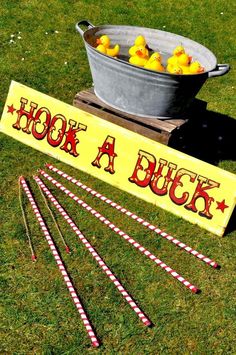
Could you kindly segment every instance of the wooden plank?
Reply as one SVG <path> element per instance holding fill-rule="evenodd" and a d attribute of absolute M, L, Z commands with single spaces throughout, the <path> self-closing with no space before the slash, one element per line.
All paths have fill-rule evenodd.
<path fill-rule="evenodd" d="M 104 108 L 110 112 L 114 113 L 131 121 L 132 121 L 143 124 L 150 127 L 151 128 L 155 128 L 163 130 L 167 132 L 171 132 L 175 129 L 186 123 L 186 120 L 180 119 L 165 119 L 161 120 L 157 118 L 142 117 L 138 117 L 138 116 L 126 113 L 117 109 L 115 109 L 111 107 L 99 99 L 95 94 L 93 89 L 91 88 L 92 89 L 82 91 L 76 94 L 76 97 L 81 100 L 86 102 L 100 106 L 102 108 Z"/>
<path fill-rule="evenodd" d="M 91 106 L 86 103 L 83 102 L 76 96 L 73 102 L 73 106 L 74 106 L 103 119 L 110 122 L 134 132 L 146 137 L 167 145 L 169 141 L 170 137 L 170 133 L 168 132 L 164 132 L 160 130 L 154 130 L 123 118 L 118 116 L 111 113 L 106 112 L 97 107 Z"/>
<path fill-rule="evenodd" d="M 172 139 L 176 138 L 181 130 L 180 130 L 188 121 L 196 118 L 206 110 L 206 102 L 195 99 L 194 103 L 192 104 L 191 109 L 185 119 L 169 119 L 163 120 L 152 118 L 143 118 L 120 111 L 111 107 L 98 98 L 95 94 L 93 88 L 92 88 L 78 92 L 75 96 L 73 105 L 83 110 L 120 126 L 149 138 L 167 145 L 171 145 Z"/>

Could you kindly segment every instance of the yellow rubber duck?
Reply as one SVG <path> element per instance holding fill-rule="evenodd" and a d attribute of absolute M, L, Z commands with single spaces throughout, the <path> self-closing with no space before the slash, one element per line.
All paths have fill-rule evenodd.
<path fill-rule="evenodd" d="M 146 39 L 145 40 L 144 36 L 140 35 L 138 36 L 137 36 L 134 42 L 134 44 L 131 48 L 130 46 L 129 53 L 130 56 L 134 56 L 137 54 L 135 54 L 137 49 L 140 45 L 145 47 L 147 46 Z"/>
<path fill-rule="evenodd" d="M 168 64 L 166 69 L 169 73 L 178 75 L 182 75 L 183 74 L 183 70 L 182 69 L 178 64 L 172 65 L 173 64 Z"/>
<path fill-rule="evenodd" d="M 110 38 L 106 35 L 102 35 L 101 37 L 96 39 L 96 42 L 98 45 L 102 44 L 105 48 L 109 48 L 110 46 Z"/>
<path fill-rule="evenodd" d="M 95 48 L 104 54 L 106 54 L 109 56 L 115 57 L 116 56 L 119 54 L 120 47 L 117 43 L 113 48 L 110 48 L 110 38 L 106 35 L 103 35 L 95 41 L 99 45 Z M 105 47 L 105 52 L 104 50 Z"/>
<path fill-rule="evenodd" d="M 115 57 L 119 54 L 120 48 L 120 47 L 117 43 L 113 48 L 108 48 L 106 49 L 108 57 L 109 56 Z"/>
<path fill-rule="evenodd" d="M 141 35 L 140 35 L 136 37 L 135 42 L 134 42 L 136 46 L 137 46 L 141 45 L 146 46 L 147 44 L 145 37 Z"/>
<path fill-rule="evenodd" d="M 183 72 L 183 74 L 189 74 L 190 62 L 191 64 L 192 57 L 185 53 L 181 54 L 178 58 L 177 63 L 181 68 Z"/>
<path fill-rule="evenodd" d="M 189 72 L 190 74 L 194 74 L 203 73 L 204 71 L 204 67 L 202 67 L 200 63 L 197 61 L 195 61 L 191 63 L 189 67 Z"/>
<path fill-rule="evenodd" d="M 162 61 L 162 57 L 160 53 L 158 52 L 154 52 L 150 57 L 149 59 L 150 61 L 157 60 L 161 62 Z"/>
<path fill-rule="evenodd" d="M 147 62 L 149 58 L 149 54 L 147 49 L 142 45 L 140 45 L 136 47 L 136 50 L 135 55 L 134 55 L 129 58 L 129 62 L 132 64 L 143 67 Z"/>
<path fill-rule="evenodd" d="M 163 65 L 161 63 L 162 58 L 159 52 L 154 52 L 148 60 L 146 64 L 145 63 L 144 68 L 157 71 L 164 71 L 165 69 Z"/>
<path fill-rule="evenodd" d="M 179 56 L 185 53 L 185 50 L 183 46 L 181 45 L 178 46 L 174 49 L 171 57 L 169 59 L 168 57 L 167 64 L 169 64 L 174 65 L 178 63 L 178 60 Z"/>
<path fill-rule="evenodd" d="M 96 51 L 97 50 L 102 53 L 104 54 L 108 54 L 107 53 L 105 46 L 101 44 L 100 44 L 96 47 Z"/>

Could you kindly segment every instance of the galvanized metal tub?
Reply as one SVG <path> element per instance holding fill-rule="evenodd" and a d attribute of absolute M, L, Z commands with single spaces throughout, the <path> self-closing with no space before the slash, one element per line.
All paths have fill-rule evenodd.
<path fill-rule="evenodd" d="M 129 26 L 115 26 L 111 25 L 95 26 L 85 19 L 76 24 L 76 28 L 84 40 L 91 72 L 94 84 L 95 93 L 99 99 L 114 108 L 137 116 L 163 119 L 183 116 L 188 110 L 192 102 L 202 86 L 207 79 L 226 74 L 229 70 L 229 64 L 218 64 L 215 56 L 210 50 L 198 43 L 185 37 L 168 32 L 149 28 Z M 189 55 L 193 57 L 193 60 L 199 61 L 205 69 L 204 73 L 187 75 L 178 75 L 165 72 L 157 72 L 132 65 L 127 61 L 129 56 L 128 51 L 129 47 L 133 45 L 135 38 L 141 34 L 146 38 L 149 47 L 153 50 L 161 53 L 164 61 L 170 56 L 174 48 L 178 45 L 183 45 Z M 118 43 L 120 46 L 120 54 L 118 59 L 103 54 L 96 50 L 96 39 L 105 33 L 110 37 L 112 45 Z M 80 26 L 86 27 L 85 32 Z"/>

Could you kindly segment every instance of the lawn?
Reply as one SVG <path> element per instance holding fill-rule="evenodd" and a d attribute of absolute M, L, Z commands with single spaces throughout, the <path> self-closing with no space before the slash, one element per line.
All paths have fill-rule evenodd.
<path fill-rule="evenodd" d="M 231 220 L 225 237 L 221 238 L 167 212 L 41 153 L 5 135 L 0 132 L 0 190 L 1 262 L 1 326 L 2 338 L 0 348 L 1 354 L 213 354 L 236 354 L 236 291 L 235 268 L 236 230 L 235 220 Z M 95 24 L 118 24 L 140 26 L 161 29 L 188 37 L 204 45 L 216 55 L 218 63 L 229 63 L 232 69 L 227 75 L 209 80 L 204 84 L 197 97 L 207 103 L 208 120 L 203 127 L 196 121 L 179 149 L 236 174 L 235 120 L 236 116 L 235 89 L 236 85 L 235 56 L 235 23 L 236 7 L 234 1 L 206 0 L 200 2 L 188 1 L 150 1 L 53 0 L 49 2 L 30 0 L 1 0 L 0 11 L 0 115 L 4 105 L 11 80 L 15 80 L 32 88 L 70 104 L 77 92 L 91 86 L 92 81 L 84 45 L 80 36 L 75 30 L 75 23 L 84 18 Z M 67 254 L 38 189 L 31 176 L 38 168 L 42 168 L 45 162 L 49 162 L 120 204 L 199 251 L 215 260 L 221 265 L 221 269 L 215 270 L 156 235 L 73 185 L 60 179 L 62 183 L 186 278 L 201 288 L 202 292 L 195 295 L 147 259 L 92 216 L 55 188 L 51 189 L 83 232 L 141 308 L 151 319 L 153 326 L 149 328 L 145 327 L 73 233 L 67 224 L 52 207 L 63 234 L 72 252 Z M 33 214 L 27 199 L 22 197 L 38 262 L 32 263 L 19 202 L 17 179 L 23 174 L 28 180 L 78 293 L 101 344 L 101 348 L 93 349 L 61 275 Z M 198 129 L 200 139 L 193 133 Z"/>

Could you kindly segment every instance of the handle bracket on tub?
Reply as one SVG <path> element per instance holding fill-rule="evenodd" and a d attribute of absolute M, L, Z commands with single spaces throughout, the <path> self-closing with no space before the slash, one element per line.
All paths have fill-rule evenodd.
<path fill-rule="evenodd" d="M 82 20 L 78 22 L 75 27 L 76 27 L 76 30 L 81 34 L 79 35 L 83 36 L 84 32 L 81 28 L 80 26 L 83 25 L 81 26 L 86 26 L 88 30 L 89 29 L 95 27 L 94 25 L 87 20 Z"/>
<path fill-rule="evenodd" d="M 221 76 L 225 74 L 230 70 L 230 66 L 227 64 L 217 64 L 216 68 L 212 71 L 211 70 L 208 74 L 209 79 L 210 77 Z"/>

